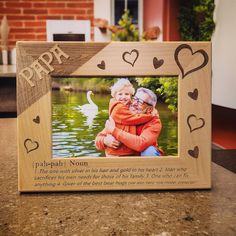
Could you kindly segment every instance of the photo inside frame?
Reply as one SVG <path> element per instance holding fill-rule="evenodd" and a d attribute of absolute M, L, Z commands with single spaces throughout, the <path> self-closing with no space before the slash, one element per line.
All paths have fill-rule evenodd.
<path fill-rule="evenodd" d="M 105 151 L 97 149 L 95 143 L 96 136 L 104 129 L 106 121 L 109 117 L 109 103 L 111 99 L 111 87 L 121 78 L 109 77 L 104 78 L 99 77 L 95 78 L 52 78 L 52 158 L 68 158 L 91 157 L 106 157 Z M 136 91 L 139 87 L 147 88 L 154 92 L 157 98 L 157 103 L 155 107 L 160 118 L 162 125 L 161 133 L 157 139 L 158 147 L 159 151 L 165 156 L 178 156 L 178 150 L 178 77 L 128 77 L 128 79 Z M 145 123 L 137 125 L 133 124 L 137 127 L 132 128 L 132 133 L 139 126 L 145 125 Z M 131 103 L 134 97 L 135 96 L 131 96 Z M 137 130 L 135 135 L 140 135 Z M 141 154 L 139 152 L 136 156 Z"/>

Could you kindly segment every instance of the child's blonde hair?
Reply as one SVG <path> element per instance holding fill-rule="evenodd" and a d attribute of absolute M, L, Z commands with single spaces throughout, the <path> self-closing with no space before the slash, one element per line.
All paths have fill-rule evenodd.
<path fill-rule="evenodd" d="M 118 80 L 111 88 L 111 96 L 114 97 L 115 97 L 115 94 L 119 91 L 123 89 L 124 87 L 128 87 L 131 95 L 134 95 L 135 91 L 134 87 L 133 86 L 128 79 L 122 78 Z"/>

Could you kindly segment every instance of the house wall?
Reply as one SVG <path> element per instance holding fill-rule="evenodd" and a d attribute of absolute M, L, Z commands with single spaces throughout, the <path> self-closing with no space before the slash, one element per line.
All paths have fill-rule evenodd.
<path fill-rule="evenodd" d="M 0 21 L 6 14 L 10 28 L 9 41 L 9 45 L 10 49 L 15 47 L 16 41 L 40 41 L 47 40 L 46 33 L 46 20 L 82 20 L 86 19 L 91 21 L 91 38 L 97 41 L 110 41 L 110 33 L 103 35 L 97 28 L 93 29 L 93 21 L 94 17 L 107 19 L 111 23 L 111 0 L 50 0 L 46 1 L 30 0 L 23 0 L 19 1 L 15 0 L 0 0 Z M 158 40 L 178 40 L 178 31 L 176 34 L 177 26 L 177 18 L 176 18 L 178 6 L 178 0 L 145 0 L 143 3 L 143 25 L 144 31 L 149 28 L 155 26 L 159 26 L 161 30 L 161 34 Z M 96 34 L 94 38 L 94 31 L 96 31 Z"/>
<path fill-rule="evenodd" d="M 160 27 L 161 33 L 158 39 L 158 41 L 179 41 L 180 39 L 179 28 L 178 18 L 179 4 L 179 0 L 145 0 L 143 6 L 144 4 L 144 31 L 151 27 L 158 26 Z"/>
<path fill-rule="evenodd" d="M 9 38 L 9 44 L 10 48 L 15 47 L 16 41 L 20 41 L 24 40 L 29 41 L 39 41 L 46 40 L 46 19 L 55 20 L 90 20 L 92 25 L 94 12 L 93 7 L 93 0 L 63 0 L 65 1 L 57 0 L 40 1 L 34 0 L 31 1 L 27 0 L 23 0 L 19 1 L 15 0 L 0 0 L 0 20 L 2 20 L 3 16 L 6 15 L 10 29 Z M 91 36 L 93 39 L 93 26 L 91 32 Z"/>
<path fill-rule="evenodd" d="M 212 60 L 213 65 L 212 66 L 213 73 L 212 84 L 212 104 L 235 109 L 236 109 L 236 68 L 235 64 L 236 46 L 235 42 L 236 38 L 235 24 L 236 20 L 236 1 L 234 0 L 220 1 L 222 0 L 215 0 L 216 7 L 215 12 L 215 18 L 216 26 L 215 31 L 213 35 L 212 42 L 212 47 L 213 51 Z"/>
<path fill-rule="evenodd" d="M 143 4 L 143 27 L 145 32 L 148 28 L 150 28 L 156 26 L 158 26 L 159 27 L 161 31 L 158 41 L 162 41 L 163 39 L 163 16 L 164 0 L 145 0 Z"/>
<path fill-rule="evenodd" d="M 98 18 L 105 19 L 107 20 L 109 24 L 112 24 L 112 11 L 111 13 L 112 5 L 112 1 L 110 0 L 94 0 L 94 18 Z M 94 27 L 94 41 L 99 42 L 110 41 L 111 39 L 111 33 L 108 29 L 105 33 L 101 32 L 99 28 L 98 27 Z"/>
<path fill-rule="evenodd" d="M 178 16 L 179 12 L 179 0 L 166 0 L 164 1 L 163 14 L 163 41 L 180 41 L 179 24 Z"/>

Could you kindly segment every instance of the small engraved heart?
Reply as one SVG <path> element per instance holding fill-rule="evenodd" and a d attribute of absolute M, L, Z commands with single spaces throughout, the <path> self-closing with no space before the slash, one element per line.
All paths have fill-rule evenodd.
<path fill-rule="evenodd" d="M 33 123 L 34 122 L 38 124 L 40 123 L 40 117 L 38 115 L 37 117 L 33 119 Z"/>
<path fill-rule="evenodd" d="M 134 49 L 130 52 L 125 52 L 122 54 L 122 58 L 125 62 L 129 64 L 133 67 L 139 56 L 139 51 L 135 49 Z"/>
<path fill-rule="evenodd" d="M 193 131 L 201 128 L 204 127 L 205 124 L 205 120 L 202 118 L 198 118 L 194 115 L 192 114 L 190 115 L 189 115 L 187 119 L 187 123 L 190 129 L 190 132 L 194 132 Z"/>
<path fill-rule="evenodd" d="M 100 64 L 97 64 L 97 67 L 103 70 L 105 70 L 105 61 L 103 59 Z"/>
<path fill-rule="evenodd" d="M 196 158 L 198 158 L 199 154 L 199 150 L 198 146 L 195 146 L 193 150 L 188 150 L 188 154 L 193 157 Z"/>
<path fill-rule="evenodd" d="M 198 98 L 198 89 L 195 88 L 193 92 L 188 92 L 188 96 L 194 100 L 197 100 Z"/>
<path fill-rule="evenodd" d="M 39 143 L 37 141 L 33 141 L 30 139 L 26 139 L 24 142 L 24 146 L 27 152 L 28 153 L 29 153 L 39 148 Z"/>
<path fill-rule="evenodd" d="M 177 47 L 175 51 L 174 56 L 176 63 L 178 66 L 182 74 L 182 79 L 189 74 L 201 69 L 202 68 L 206 66 L 209 60 L 208 54 L 203 50 L 201 49 L 194 52 L 193 51 L 191 47 L 187 44 L 181 44 L 181 45 Z M 190 50 L 190 51 L 192 55 L 193 56 L 197 54 L 198 54 L 202 55 L 204 60 L 203 61 L 200 65 L 194 68 L 189 70 L 190 71 L 184 71 L 184 69 L 179 60 L 179 54 L 181 50 L 182 50 L 185 49 Z"/>
<path fill-rule="evenodd" d="M 162 59 L 158 60 L 155 56 L 153 59 L 153 65 L 155 69 L 156 69 L 162 66 L 164 62 L 164 60 Z"/>

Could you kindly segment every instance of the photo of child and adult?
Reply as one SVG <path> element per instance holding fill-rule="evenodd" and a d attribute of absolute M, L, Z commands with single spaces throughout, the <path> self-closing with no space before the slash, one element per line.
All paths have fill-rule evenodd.
<path fill-rule="evenodd" d="M 178 83 L 177 77 L 129 77 L 107 78 L 53 78 L 52 85 L 52 148 L 53 158 L 99 157 L 128 156 L 151 156 L 155 157 L 168 156 L 176 156 L 178 152 L 178 127 L 177 123 L 178 115 Z"/>

